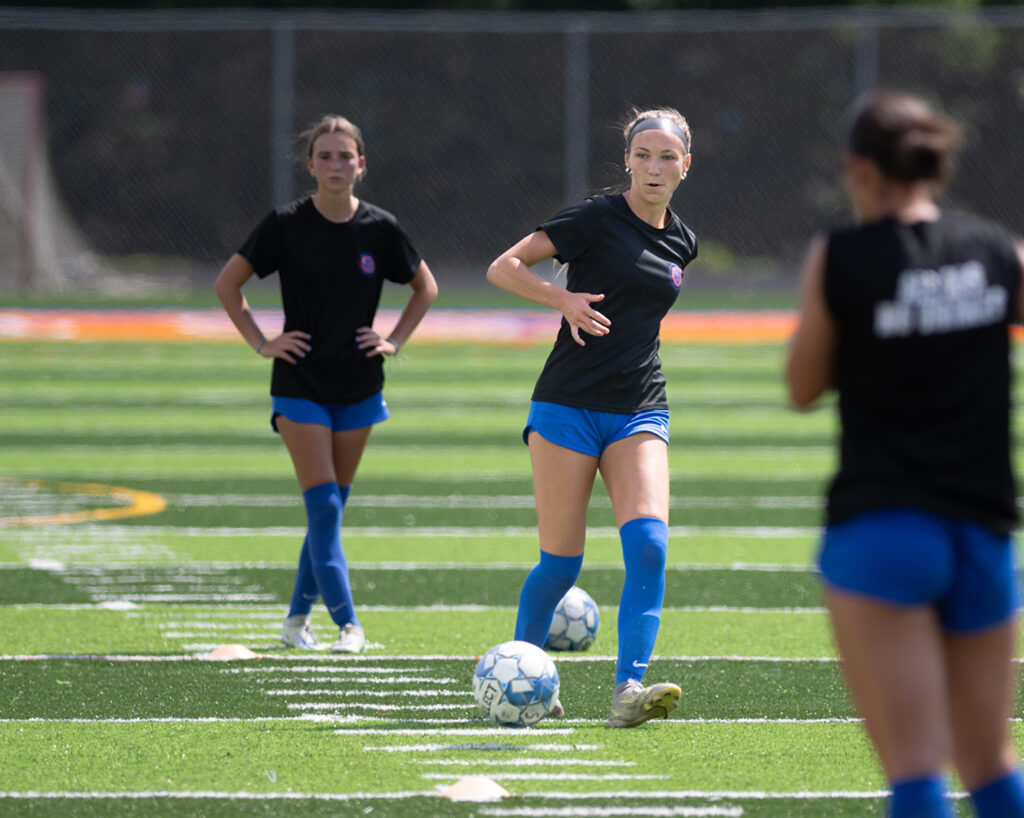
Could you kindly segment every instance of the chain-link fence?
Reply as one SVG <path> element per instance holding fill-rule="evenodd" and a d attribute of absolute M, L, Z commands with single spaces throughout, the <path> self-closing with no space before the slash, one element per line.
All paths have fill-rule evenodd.
<path fill-rule="evenodd" d="M 972 12 L 835 10 L 741 13 L 515 15 L 511 14 L 210 11 L 133 13 L 0 10 L 0 71 L 41 78 L 45 103 L 36 155 L 48 156 L 50 183 L 73 224 L 100 257 L 123 266 L 129 261 L 211 277 L 269 208 L 312 189 L 294 136 L 325 112 L 345 114 L 362 127 L 367 140 L 368 174 L 358 193 L 397 214 L 442 281 L 480 280 L 490 259 L 570 200 L 623 182 L 620 122 L 630 106 L 676 106 L 689 118 L 694 134 L 692 169 L 673 204 L 701 238 L 702 257 L 692 276 L 748 277 L 759 271 L 794 271 L 810 234 L 848 218 L 837 181 L 839 118 L 858 91 L 875 86 L 907 89 L 931 97 L 966 124 L 969 141 L 948 201 L 1017 226 L 1024 212 L 1018 165 L 1024 121 L 1024 10 L 1007 8 Z M 16 188 L 11 151 L 0 150 L 0 219 L 31 222 L 0 236 L 48 235 L 47 214 L 27 214 Z M 24 250 L 0 245 L 0 288 L 14 285 Z M 0 139 L 9 141 L 10 120 L 20 116 L 0 103 Z"/>

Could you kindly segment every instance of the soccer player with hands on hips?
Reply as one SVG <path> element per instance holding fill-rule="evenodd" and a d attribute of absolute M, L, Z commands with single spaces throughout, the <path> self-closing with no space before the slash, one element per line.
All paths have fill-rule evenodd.
<path fill-rule="evenodd" d="M 660 322 L 677 299 L 685 266 L 697 255 L 697 239 L 668 206 L 690 165 L 691 135 L 685 119 L 673 109 L 636 112 L 624 129 L 625 167 L 631 181 L 625 193 L 594 196 L 562 210 L 500 255 L 487 270 L 488 280 L 503 289 L 559 311 L 563 316 L 556 340 L 535 387 L 524 433 L 532 465 L 541 559 L 526 578 L 521 591 L 514 637 L 543 647 L 557 603 L 576 580 L 583 560 L 587 509 L 595 477 L 599 471 L 611 499 L 622 543 L 626 575 L 618 612 L 619 646 L 615 688 L 608 725 L 631 728 L 653 717 L 666 717 L 682 693 L 675 683 L 641 684 L 657 637 L 664 592 L 668 532 L 669 474 L 667 454 L 669 420 L 664 377 L 658 355 Z M 538 276 L 529 268 L 552 257 L 567 265 L 565 288 Z M 559 704 L 553 715 L 565 713 Z"/>
<path fill-rule="evenodd" d="M 214 288 L 228 315 L 247 342 L 261 356 L 273 359 L 271 386 L 272 426 L 280 435 L 292 459 L 306 509 L 308 528 L 300 553 L 292 601 L 280 635 L 285 645 L 308 649 L 321 647 L 308 622 L 316 598 L 322 598 L 340 632 L 330 651 L 356 654 L 364 648 L 365 636 L 355 610 L 340 534 L 343 510 L 373 425 L 390 417 L 382 395 L 384 357 L 397 355 L 436 298 L 437 286 L 429 268 L 392 214 L 354 196 L 354 187 L 367 171 L 361 130 L 344 117 L 328 115 L 307 132 L 306 166 L 316 183 L 316 193 L 278 207 L 265 216 L 219 274 Z M 284 313 L 284 332 L 267 337 L 257 324 L 241 288 L 254 274 L 262 278 L 278 272 Z M 383 337 L 372 328 L 384 280 L 411 286 L 411 295 L 390 335 Z"/>
<path fill-rule="evenodd" d="M 839 465 L 828 492 L 826 523 L 818 558 L 833 629 L 846 677 L 892 790 L 889 814 L 895 818 L 949 818 L 957 812 L 946 793 L 948 769 L 954 767 L 979 818 L 1024 817 L 1024 787 L 1008 729 L 1017 671 L 1014 665 L 1019 594 L 1013 530 L 1018 522 L 1010 427 L 1011 385 L 1009 324 L 1024 317 L 1024 254 L 1003 229 L 978 217 L 941 211 L 935 199 L 959 141 L 959 125 L 915 96 L 879 91 L 857 101 L 849 113 L 844 175 L 845 191 L 861 223 L 812 241 L 803 272 L 798 325 L 790 344 L 785 371 L 791 402 L 807 409 L 827 390 L 836 388 L 841 429 Z"/>

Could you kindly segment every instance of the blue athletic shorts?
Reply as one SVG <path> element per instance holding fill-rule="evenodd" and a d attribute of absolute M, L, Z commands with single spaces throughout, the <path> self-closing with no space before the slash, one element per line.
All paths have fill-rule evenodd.
<path fill-rule="evenodd" d="M 343 431 L 369 426 L 389 419 L 390 413 L 380 391 L 363 400 L 352 403 L 335 403 L 323 404 L 304 399 L 272 396 L 272 407 L 271 426 L 277 431 L 276 417 L 282 416 L 296 423 L 309 423 L 327 426 L 334 432 Z"/>
<path fill-rule="evenodd" d="M 523 440 L 528 444 L 529 433 L 534 430 L 551 443 L 599 458 L 605 447 L 616 441 L 643 432 L 649 432 L 669 443 L 669 413 L 665 410 L 648 410 L 633 414 L 614 413 L 569 407 L 558 404 L 534 401 L 530 407 L 526 426 L 523 432 Z"/>
<path fill-rule="evenodd" d="M 969 521 L 954 520 L 913 507 L 863 513 L 826 528 L 819 556 L 819 566 L 827 582 L 837 589 L 862 594 L 899 605 L 934 604 L 947 631 L 978 631 L 1004 621 L 1013 616 L 1021 601 L 1014 538 Z"/>

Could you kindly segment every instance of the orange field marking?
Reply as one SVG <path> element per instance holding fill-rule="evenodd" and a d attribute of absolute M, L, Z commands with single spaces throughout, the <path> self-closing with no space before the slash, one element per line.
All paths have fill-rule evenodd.
<path fill-rule="evenodd" d="M 120 341 L 241 341 L 237 331 L 223 312 L 216 309 L 177 310 L 173 309 L 134 310 L 0 309 L 0 341 L 31 340 Z M 416 339 L 443 342 L 504 343 L 552 343 L 561 317 L 552 310 L 518 309 L 440 309 L 430 311 L 416 332 Z M 664 340 L 698 343 L 770 343 L 787 338 L 794 324 L 794 314 L 789 311 L 724 311 L 690 312 L 680 311 L 668 315 L 661 326 Z M 283 327 L 283 314 L 278 310 L 256 310 L 256 317 L 268 334 Z M 399 310 L 383 309 L 378 312 L 378 326 L 388 332 L 397 320 Z"/>
<path fill-rule="evenodd" d="M 0 309 L 0 341 L 43 340 L 169 342 L 174 341 L 241 341 L 237 331 L 220 309 L 86 310 L 23 309 Z M 416 340 L 443 342 L 551 344 L 558 329 L 560 316 L 552 310 L 520 309 L 466 309 L 438 308 L 429 312 L 416 332 Z M 778 343 L 787 341 L 796 324 L 796 312 L 792 310 L 729 310 L 689 311 L 681 310 L 670 313 L 662 323 L 662 339 L 671 342 L 722 344 Z M 255 310 L 257 319 L 268 335 L 284 326 L 281 310 Z M 393 309 L 378 310 L 376 329 L 387 334 L 397 320 L 400 311 Z M 1013 327 L 1015 341 L 1024 341 L 1024 328 Z"/>

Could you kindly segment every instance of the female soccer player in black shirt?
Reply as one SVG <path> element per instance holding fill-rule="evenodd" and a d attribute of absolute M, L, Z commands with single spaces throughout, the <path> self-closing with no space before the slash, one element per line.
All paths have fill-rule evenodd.
<path fill-rule="evenodd" d="M 1012 530 L 1018 521 L 1010 458 L 1010 323 L 1024 316 L 1021 252 L 1001 228 L 971 216 L 942 213 L 934 197 L 947 172 L 960 129 L 915 96 L 883 92 L 860 101 L 851 113 L 844 185 L 862 223 L 813 242 L 805 266 L 798 327 L 788 352 L 787 377 L 792 403 L 806 409 L 831 387 L 837 388 L 841 426 L 840 465 L 828 495 L 827 524 L 819 557 L 828 607 L 847 678 L 892 789 L 892 818 L 954 816 L 942 776 L 953 763 L 981 818 L 1024 817 L 1024 790 L 1009 736 L 1008 717 L 1013 707 L 1018 593 Z"/>
<path fill-rule="evenodd" d="M 619 651 L 615 689 L 608 724 L 613 727 L 633 727 L 653 717 L 664 717 L 678 702 L 680 687 L 666 682 L 646 688 L 641 684 L 657 635 L 664 592 L 669 503 L 668 408 L 658 352 L 660 322 L 678 296 L 685 266 L 697 255 L 696 237 L 668 207 L 672 196 L 690 167 L 690 130 L 684 118 L 672 109 L 638 112 L 625 127 L 625 166 L 632 179 L 625 194 L 597 196 L 563 210 L 499 256 L 488 269 L 488 279 L 499 287 L 562 312 L 561 328 L 535 389 L 524 435 L 532 461 L 540 545 L 540 561 L 527 577 L 521 592 L 514 638 L 543 645 L 558 601 L 576 580 L 583 560 L 586 510 L 598 470 L 609 492 L 620 531 L 627 574 L 619 608 Z M 568 266 L 565 288 L 539 277 L 529 267 L 553 256 Z"/>
<path fill-rule="evenodd" d="M 271 385 L 272 423 L 289 450 L 303 495 L 309 528 L 302 547 L 290 609 L 280 636 L 285 645 L 311 649 L 320 646 L 309 625 L 309 613 L 318 596 L 322 598 L 340 632 L 330 649 L 335 652 L 361 652 L 366 638 L 353 606 L 347 566 L 340 539 L 342 512 L 373 425 L 390 416 L 382 397 L 383 357 L 396 355 L 430 307 L 437 293 L 435 279 L 392 214 L 355 197 L 353 188 L 367 167 L 361 130 L 344 117 L 328 115 L 307 133 L 307 166 L 317 185 L 316 193 L 275 209 L 264 218 L 219 275 L 214 289 L 238 330 L 259 355 L 274 359 Z M 279 273 L 285 322 L 282 334 L 268 338 L 258 326 L 241 289 L 253 274 L 264 277 Z M 382 338 L 372 327 L 384 280 L 410 285 L 413 291 L 391 335 Z"/>

